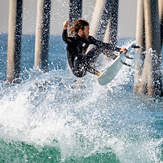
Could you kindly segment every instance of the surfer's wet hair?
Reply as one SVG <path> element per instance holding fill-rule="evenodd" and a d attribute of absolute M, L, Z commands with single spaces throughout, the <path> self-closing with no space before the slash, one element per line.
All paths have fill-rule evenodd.
<path fill-rule="evenodd" d="M 69 32 L 71 36 L 72 34 L 72 36 L 78 33 L 79 29 L 85 30 L 84 29 L 85 26 L 89 26 L 89 24 L 86 20 L 82 19 L 78 19 L 80 20 L 73 21 L 70 25 L 70 27 Z"/>

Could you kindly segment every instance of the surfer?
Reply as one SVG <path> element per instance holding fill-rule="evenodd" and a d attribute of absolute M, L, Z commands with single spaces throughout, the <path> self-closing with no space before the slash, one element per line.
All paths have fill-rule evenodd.
<path fill-rule="evenodd" d="M 101 41 L 97 40 L 93 37 L 89 35 L 89 24 L 86 20 L 82 19 L 80 19 L 71 23 L 70 26 L 69 32 L 72 37 L 68 37 L 67 30 L 70 21 L 66 20 L 63 24 L 63 30 L 62 37 L 63 41 L 67 44 L 66 50 L 67 48 L 67 56 L 69 65 L 73 73 L 76 77 L 82 77 L 86 75 L 87 71 L 95 75 L 100 76 L 102 72 L 103 71 L 99 71 L 92 67 L 92 65 L 100 54 L 102 52 L 106 55 L 108 56 L 108 54 L 106 50 L 116 51 L 121 53 L 123 52 L 127 53 L 127 49 L 123 48 L 116 47 L 114 44 L 105 43 Z M 87 49 L 90 44 L 92 44 L 96 46 L 97 47 L 92 48 L 88 53 L 86 53 Z M 114 59 L 118 56 L 114 54 L 114 56 L 110 56 L 110 57 Z"/>

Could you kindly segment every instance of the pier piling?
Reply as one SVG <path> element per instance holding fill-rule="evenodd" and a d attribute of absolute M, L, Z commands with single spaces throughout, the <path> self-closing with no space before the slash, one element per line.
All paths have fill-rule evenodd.
<path fill-rule="evenodd" d="M 108 24 L 106 28 L 104 38 L 104 42 L 106 42 L 116 45 L 117 41 L 118 21 L 118 14 L 119 0 L 113 0 L 106 3 L 111 6 L 108 6 L 108 11 L 106 12 L 109 12 L 108 19 Z"/>
<path fill-rule="evenodd" d="M 43 71 L 43 72 L 47 72 L 48 70 L 48 59 L 49 43 L 50 25 L 50 18 L 51 4 L 51 0 L 38 0 L 37 3 L 37 13 L 36 28 L 36 32 L 35 49 L 35 56 L 34 67 L 37 68 L 37 67 Z"/>
<path fill-rule="evenodd" d="M 161 47 L 160 36 L 160 26 L 158 10 L 158 1 L 152 0 L 145 0 L 143 1 L 144 9 L 144 14 L 145 34 L 145 41 L 146 55 L 145 57 L 143 66 L 139 66 L 139 69 L 142 69 L 137 71 L 141 72 L 142 70 L 142 73 L 136 76 L 135 77 L 135 90 L 134 88 L 135 93 L 142 94 L 146 94 L 150 96 L 161 96 L 162 94 L 162 89 L 161 60 L 161 56 L 160 51 Z M 137 34 L 137 42 L 143 45 L 142 36 L 138 35 L 140 34 L 138 29 Z M 139 17 L 137 14 L 137 18 L 139 19 Z M 142 32 L 142 27 L 140 29 Z M 138 6 L 141 7 L 143 6 Z"/>
<path fill-rule="evenodd" d="M 90 27 L 90 35 L 91 35 L 100 40 L 106 42 L 111 43 L 115 43 L 116 45 L 117 34 L 118 16 L 118 7 L 119 1 L 117 0 L 97 0 L 95 6 Z M 89 47 L 88 51 L 89 50 L 93 47 Z"/>
<path fill-rule="evenodd" d="M 144 17 L 144 0 L 137 0 L 137 12 L 136 33 L 136 37 L 137 45 L 144 48 L 143 50 L 142 48 L 138 49 L 137 48 L 137 53 L 139 53 L 139 62 L 137 59 L 135 62 L 135 67 L 134 84 L 134 92 L 137 93 L 139 85 L 140 79 L 139 81 L 142 71 L 142 69 L 144 61 L 145 55 L 143 53 L 144 49 L 145 49 L 145 34 Z"/>
<path fill-rule="evenodd" d="M 105 29 L 101 31 L 103 31 L 103 36 L 97 36 L 100 35 L 99 26 L 104 26 L 100 23 L 103 22 L 101 20 L 103 12 L 107 3 L 107 0 L 96 0 L 96 2 L 93 14 L 91 23 L 90 28 L 90 35 L 91 35 L 97 38 L 100 37 L 101 41 L 103 39 L 106 27 L 108 20 L 108 14 L 104 16 L 103 15 L 103 19 L 105 16 L 105 21 L 104 19 L 103 23 L 105 23 Z"/>
<path fill-rule="evenodd" d="M 69 7 L 69 21 L 70 23 L 81 18 L 82 16 L 82 0 L 70 0 Z"/>
<path fill-rule="evenodd" d="M 8 37 L 8 48 L 7 65 L 7 82 L 10 83 L 14 82 L 16 83 L 21 81 L 19 79 L 20 75 L 20 66 L 21 48 L 21 44 L 22 26 L 22 12 L 23 0 L 10 0 L 9 5 L 9 20 Z"/>
<path fill-rule="evenodd" d="M 158 0 L 159 16 L 160 24 L 161 38 L 161 47 L 163 43 L 163 0 Z"/>

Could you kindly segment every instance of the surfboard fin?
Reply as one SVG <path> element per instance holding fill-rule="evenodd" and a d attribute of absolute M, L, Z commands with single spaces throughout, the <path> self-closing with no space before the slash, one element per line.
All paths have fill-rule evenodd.
<path fill-rule="evenodd" d="M 130 67 L 131 65 L 125 62 L 124 63 L 121 59 L 121 63 L 125 65 Z"/>
<path fill-rule="evenodd" d="M 133 47 L 131 48 L 142 48 L 140 46 L 136 46 L 135 44 L 131 46 Z"/>
<path fill-rule="evenodd" d="M 133 59 L 133 58 L 126 55 L 124 56 L 128 59 Z"/>

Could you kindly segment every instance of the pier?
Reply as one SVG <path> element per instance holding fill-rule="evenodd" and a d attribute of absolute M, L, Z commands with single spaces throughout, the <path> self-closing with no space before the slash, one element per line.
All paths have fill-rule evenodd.
<path fill-rule="evenodd" d="M 161 19 L 162 7 L 161 1 L 149 0 L 138 0 L 137 3 L 137 26 L 136 37 L 137 45 L 144 48 L 141 48 L 138 52 L 140 56 L 141 63 L 138 61 L 136 61 L 136 67 L 134 83 L 134 92 L 138 94 L 145 94 L 151 96 L 161 96 L 162 94 L 162 83 L 161 62 L 161 33 L 162 31 L 160 29 L 162 17 Z M 159 7 L 158 4 L 159 3 L 161 4 Z M 146 53 L 142 53 L 145 52 L 146 50 Z"/>
<path fill-rule="evenodd" d="M 136 60 L 136 64 L 134 78 L 134 92 L 137 94 L 143 94 L 151 96 L 162 96 L 162 91 L 161 54 L 161 50 L 163 38 L 163 0 L 137 0 L 137 14 L 136 37 L 137 45 L 143 47 L 136 52 L 139 53 L 141 62 Z M 20 81 L 20 69 L 21 47 L 22 24 L 23 12 L 23 0 L 10 0 L 9 10 L 8 33 L 8 47 L 7 70 L 7 76 L 6 80 L 9 84 L 14 82 L 19 83 Z M 96 2 L 93 13 L 92 18 L 90 25 L 90 35 L 91 35 L 100 40 L 105 42 L 112 43 L 116 45 L 117 41 L 118 20 L 119 0 L 96 0 Z M 38 68 L 44 72 L 48 72 L 48 64 L 49 42 L 50 29 L 51 17 L 51 7 L 52 3 L 51 0 L 37 0 L 37 13 L 36 26 L 35 37 L 36 35 L 35 44 L 35 49 L 34 68 Z M 69 21 L 71 22 L 80 18 L 82 18 L 82 14 L 83 4 L 82 0 L 69 0 Z"/>

